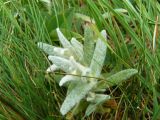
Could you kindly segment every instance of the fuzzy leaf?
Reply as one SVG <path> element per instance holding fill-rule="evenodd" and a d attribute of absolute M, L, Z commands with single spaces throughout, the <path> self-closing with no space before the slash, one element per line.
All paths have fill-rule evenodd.
<path fill-rule="evenodd" d="M 55 47 L 51 45 L 45 43 L 39 42 L 37 43 L 39 44 L 37 44 L 39 48 L 40 48 L 46 53 L 50 55 L 55 55 L 54 49 Z"/>
<path fill-rule="evenodd" d="M 85 116 L 89 116 L 92 112 L 96 111 L 97 107 L 97 105 L 95 104 L 91 104 L 93 103 L 89 104 L 86 110 L 85 115 Z"/>
<path fill-rule="evenodd" d="M 101 94 L 96 94 L 93 100 L 92 98 L 90 102 L 98 105 L 99 104 L 104 103 L 102 102 L 106 102 L 105 101 L 110 99 L 110 96 L 109 95 Z"/>
<path fill-rule="evenodd" d="M 71 82 L 68 86 L 67 91 L 67 95 L 74 89 L 77 84 L 77 82 Z M 80 82 L 79 80 L 78 82 Z"/>
<path fill-rule="evenodd" d="M 69 49 L 65 48 L 55 47 L 54 50 L 55 55 L 60 56 L 65 58 L 69 58 L 70 55 L 71 57 L 71 51 Z"/>
<path fill-rule="evenodd" d="M 92 100 L 88 102 L 91 102 L 87 108 L 85 114 L 87 116 L 89 116 L 92 112 L 96 111 L 97 107 L 98 109 L 98 105 L 99 105 L 110 99 L 110 96 L 109 95 L 101 94 L 97 94 L 93 97 L 96 97 L 94 99 L 90 99 Z"/>
<path fill-rule="evenodd" d="M 87 66 L 89 66 L 91 62 L 93 56 L 94 50 L 94 35 L 92 30 L 90 30 L 92 29 L 88 27 L 88 26 L 86 26 L 84 35 L 85 39 L 84 44 L 84 52 L 85 50 L 84 55 L 84 60 Z"/>
<path fill-rule="evenodd" d="M 51 61 L 58 67 L 65 72 L 69 73 L 74 71 L 72 70 L 75 70 L 75 68 L 70 60 L 60 57 L 56 56 L 48 56 L 48 59 Z"/>
<path fill-rule="evenodd" d="M 44 43 L 40 42 L 38 44 L 39 49 L 40 48 L 46 53 L 50 55 L 54 55 L 59 56 L 66 58 L 69 58 L 67 57 L 71 55 L 71 54 L 69 50 L 70 49 L 57 47 Z"/>
<path fill-rule="evenodd" d="M 95 86 L 96 82 L 93 82 L 93 81 L 89 83 L 87 82 L 78 82 L 74 89 L 68 94 L 61 107 L 60 111 L 62 114 L 63 115 L 64 115 L 72 109 L 75 105 L 79 103 L 81 99 L 83 99 L 90 90 Z"/>
<path fill-rule="evenodd" d="M 70 42 L 68 41 L 62 33 L 59 28 L 56 29 L 57 33 L 57 34 L 61 43 L 64 48 L 70 48 L 71 46 Z"/>
<path fill-rule="evenodd" d="M 79 72 L 81 72 L 82 74 L 82 75 L 86 75 L 87 74 L 83 74 L 84 73 L 88 72 L 87 73 L 91 70 L 90 69 L 77 62 L 73 57 L 70 57 L 70 60 L 74 67 L 76 67 Z"/>
<path fill-rule="evenodd" d="M 78 104 L 73 108 L 72 113 L 73 115 L 77 115 L 78 113 L 82 113 L 87 107 L 88 106 L 88 102 L 84 100 L 81 100 L 79 104 Z"/>
<path fill-rule="evenodd" d="M 123 81 L 128 79 L 135 74 L 139 72 L 135 69 L 125 69 L 127 70 L 123 70 L 107 78 L 107 81 L 110 81 L 112 86 L 114 84 L 118 84 L 122 82 L 123 82 Z"/>
<path fill-rule="evenodd" d="M 106 49 L 107 47 L 103 40 L 99 39 L 98 39 L 96 43 L 96 47 L 94 53 L 91 63 L 90 67 L 92 71 L 92 73 L 96 76 L 94 77 L 99 77 L 102 69 L 106 54 Z M 104 29 L 101 33 L 104 38 L 106 37 L 106 32 Z"/>
<path fill-rule="evenodd" d="M 72 38 L 71 41 L 72 47 L 73 45 L 74 51 L 78 54 L 76 55 L 80 57 L 79 58 L 80 62 L 83 58 L 83 45 L 78 41 L 74 38 Z"/>
<path fill-rule="evenodd" d="M 80 77 L 75 76 L 71 75 L 68 75 L 64 76 L 61 80 L 59 84 L 61 86 L 67 82 L 71 81 L 75 81 L 79 80 Z"/>
<path fill-rule="evenodd" d="M 139 72 L 135 69 L 125 69 L 127 70 L 123 70 L 117 73 L 114 73 L 116 74 L 109 76 L 111 77 L 108 77 L 106 81 L 100 82 L 100 84 L 98 86 L 101 88 L 107 88 L 108 86 L 112 86 L 117 85 L 123 82 L 128 79 L 132 76 L 136 74 L 137 73 Z"/>
<path fill-rule="evenodd" d="M 59 69 L 59 67 L 54 64 L 50 66 L 46 71 L 49 73 L 50 72 L 54 72 L 54 71 Z"/>
<path fill-rule="evenodd" d="M 69 49 L 69 50 L 72 54 L 72 57 L 73 55 L 76 60 L 80 60 L 81 56 L 78 55 L 74 48 L 71 44 L 65 37 L 62 33 L 58 27 L 56 30 L 60 41 L 63 47 Z"/>

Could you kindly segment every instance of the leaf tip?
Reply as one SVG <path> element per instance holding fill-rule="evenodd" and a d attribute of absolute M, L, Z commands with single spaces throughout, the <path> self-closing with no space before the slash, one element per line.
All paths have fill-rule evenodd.
<path fill-rule="evenodd" d="M 138 72 L 138 70 L 136 69 L 130 69 L 130 70 L 133 74 L 137 74 Z"/>
<path fill-rule="evenodd" d="M 61 106 L 60 111 L 63 116 L 67 113 L 62 109 L 62 108 Z"/>
<path fill-rule="evenodd" d="M 40 42 L 38 42 L 37 45 L 39 48 L 42 48 L 44 43 Z"/>
<path fill-rule="evenodd" d="M 52 60 L 54 56 L 50 55 L 48 57 L 49 60 Z"/>
<path fill-rule="evenodd" d="M 60 29 L 58 28 L 56 28 L 57 33 L 60 32 Z"/>

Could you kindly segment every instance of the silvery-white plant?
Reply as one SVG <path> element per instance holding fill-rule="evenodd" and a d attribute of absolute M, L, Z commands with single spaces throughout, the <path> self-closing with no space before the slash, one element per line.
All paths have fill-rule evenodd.
<path fill-rule="evenodd" d="M 44 43 L 40 42 L 38 43 L 38 47 L 40 48 L 49 55 L 48 58 L 53 64 L 46 70 L 49 74 L 49 72 L 53 72 L 57 70 L 61 70 L 65 72 L 67 74 L 60 80 L 59 84 L 60 86 L 64 86 L 68 88 L 67 95 L 60 109 L 60 112 L 64 115 L 68 113 L 70 110 L 75 111 L 75 109 L 79 109 L 78 105 L 79 105 L 81 101 L 85 101 L 89 103 L 86 109 L 86 115 L 89 115 L 97 109 L 98 107 L 111 98 L 111 96 L 109 95 L 104 94 L 105 89 L 106 89 L 111 86 L 119 84 L 123 81 L 127 79 L 131 76 L 137 73 L 137 70 L 133 69 L 129 69 L 121 71 L 107 78 L 103 78 L 107 80 L 105 80 L 97 79 L 103 76 L 101 74 L 106 54 L 107 47 L 105 42 L 106 42 L 107 35 L 105 30 L 101 30 L 100 34 L 95 43 L 93 32 L 89 27 L 86 27 L 85 30 L 84 45 L 75 38 L 72 38 L 69 42 L 66 38 L 62 33 L 59 28 L 56 29 L 59 40 L 62 45 L 62 47 L 58 47 L 54 46 Z"/>

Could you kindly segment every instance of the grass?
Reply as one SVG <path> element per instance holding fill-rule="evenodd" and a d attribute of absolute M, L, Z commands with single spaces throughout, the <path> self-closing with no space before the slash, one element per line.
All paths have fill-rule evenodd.
<path fill-rule="evenodd" d="M 160 118 L 159 111 L 160 113 L 160 68 L 159 70 L 160 62 L 159 45 L 160 45 L 158 33 L 160 23 L 158 19 L 160 15 L 160 5 L 158 0 L 115 0 L 111 1 L 101 0 L 80 0 L 76 1 L 72 0 L 53 0 L 51 4 L 44 3 L 37 0 L 21 0 L 17 1 L 13 0 L 1 0 L 0 3 L 0 119 L 9 120 L 55 120 L 67 119 L 70 116 L 65 117 L 60 114 L 59 110 L 66 94 L 65 88 L 60 88 L 55 81 L 61 77 L 58 73 L 54 74 L 46 74 L 45 71 L 49 64 L 50 64 L 45 54 L 37 48 L 36 43 L 40 41 L 59 46 L 55 30 L 58 26 L 69 39 L 73 36 L 77 38 L 81 42 L 83 42 L 83 26 L 94 19 L 95 23 L 91 26 L 95 32 L 105 29 L 108 34 L 108 42 L 105 43 L 108 47 L 108 53 L 103 71 L 105 72 L 106 76 L 126 68 L 136 68 L 139 72 L 137 76 L 133 77 L 125 83 L 117 87 L 111 87 L 109 93 L 115 97 L 115 101 L 110 101 L 107 105 L 110 110 L 108 113 L 101 115 L 94 113 L 85 120 L 93 120 L 98 118 L 105 119 L 153 119 L 155 120 Z M 84 114 L 83 113 L 71 119 L 78 119 L 82 118 Z M 126 10 L 123 13 L 122 9 Z M 116 108 L 113 107 L 115 104 Z"/>

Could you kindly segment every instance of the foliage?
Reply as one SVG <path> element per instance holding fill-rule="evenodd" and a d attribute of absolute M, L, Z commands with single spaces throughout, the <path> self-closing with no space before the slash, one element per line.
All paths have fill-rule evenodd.
<path fill-rule="evenodd" d="M 71 84 L 75 86 L 70 89 L 69 90 L 67 96 L 64 101 L 62 105 L 60 110 L 62 114 L 63 115 L 64 115 L 70 111 L 73 107 L 79 104 L 82 99 L 85 99 L 88 103 L 89 104 L 86 111 L 86 115 L 88 116 L 93 112 L 95 111 L 97 107 L 103 103 L 111 98 L 109 95 L 105 95 L 103 92 L 101 93 L 97 93 L 98 91 L 103 91 L 103 88 L 105 92 L 105 89 L 109 86 L 111 86 L 117 84 L 117 85 L 121 83 L 122 81 L 127 79 L 131 76 L 137 73 L 138 71 L 134 69 L 130 69 L 124 70 L 109 77 L 103 84 L 98 84 L 102 82 L 96 78 L 101 77 L 101 73 L 104 62 L 106 55 L 106 47 L 107 49 L 105 42 L 100 38 L 97 39 L 95 49 L 94 48 L 94 42 L 95 40 L 90 38 L 94 38 L 94 37 L 92 33 L 94 32 L 87 26 L 85 32 L 86 30 L 85 37 L 85 46 L 84 46 L 78 41 L 74 38 L 72 38 L 70 42 L 68 41 L 58 28 L 57 29 L 57 33 L 60 41 L 63 47 L 64 48 L 57 48 L 59 47 L 49 45 L 45 43 L 38 43 L 38 46 L 48 54 L 49 54 L 48 58 L 53 64 L 47 70 L 47 72 L 53 72 L 59 69 L 67 73 L 66 74 L 60 81 L 59 84 L 61 86 L 68 83 L 67 87 L 70 88 Z M 104 39 L 105 39 L 107 35 L 105 29 L 100 32 Z M 89 54 L 89 60 L 85 60 L 87 59 L 85 55 L 85 54 Z M 89 46 L 93 45 L 93 48 Z M 91 54 L 89 53 L 93 53 L 93 55 Z M 94 50 L 93 52 L 91 51 Z M 98 87 L 96 86 L 99 85 Z"/>

